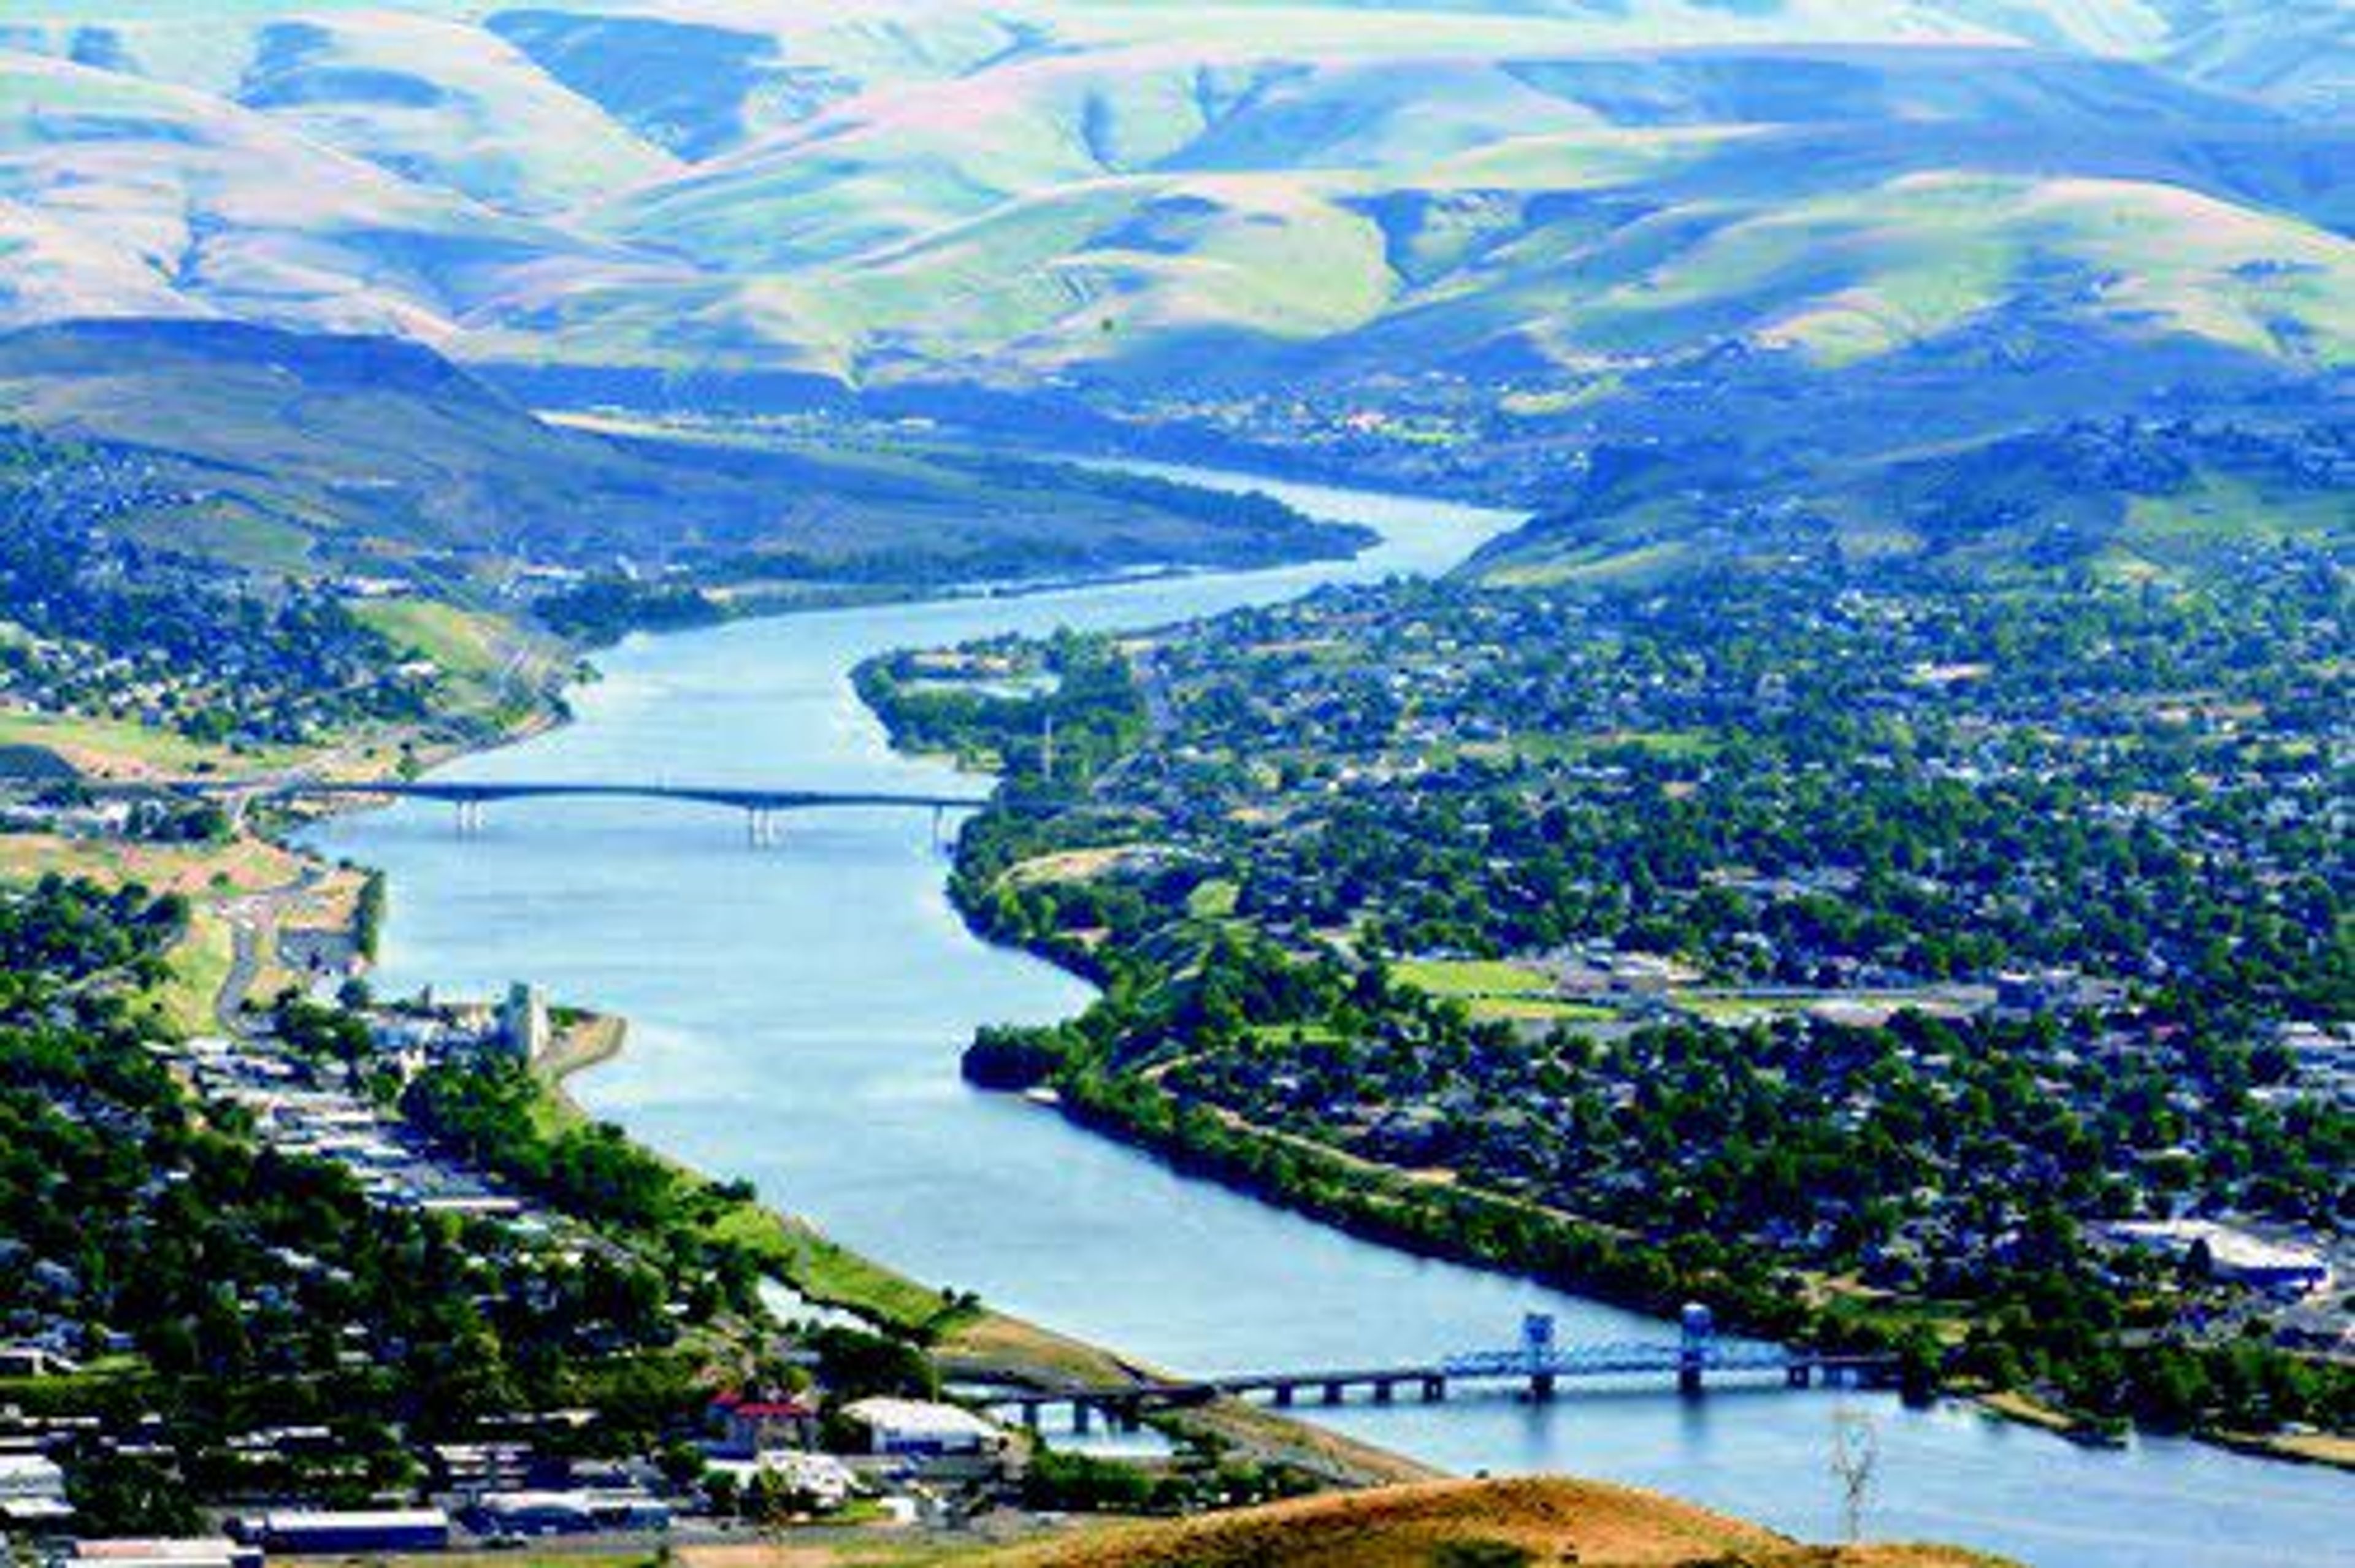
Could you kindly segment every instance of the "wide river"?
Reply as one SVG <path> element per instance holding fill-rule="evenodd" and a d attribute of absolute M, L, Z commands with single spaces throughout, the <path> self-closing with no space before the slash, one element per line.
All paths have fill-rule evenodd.
<path fill-rule="evenodd" d="M 632 1020 L 627 1052 L 575 1083 L 590 1107 L 651 1144 L 716 1173 L 752 1179 L 765 1197 L 926 1281 L 977 1290 L 994 1305 L 1182 1371 L 1363 1363 L 1509 1344 L 1524 1309 L 1552 1311 L 1565 1338 L 1668 1337 L 1666 1326 L 1511 1279 L 1405 1256 L 1256 1204 L 1071 1127 L 1048 1110 L 964 1087 L 956 1057 L 977 1023 L 1056 1019 L 1085 1005 L 1086 988 L 1047 965 L 974 940 L 947 904 L 922 815 L 843 811 L 788 818 L 782 846 L 751 850 L 738 820 L 707 808 L 576 800 L 494 805 L 481 837 L 456 838 L 447 808 L 413 804 L 322 826 L 314 842 L 391 874 L 382 987 L 485 994 L 519 976 Z M 1869 1533 L 1982 1545 L 2040 1565 L 2355 1563 L 2355 1488 L 2343 1477 L 2165 1440 L 2094 1452 L 1955 1406 L 1910 1412 L 1888 1397 L 1774 1392 L 1576 1393 L 1542 1407 L 1503 1397 L 1305 1413 L 1383 1445 L 1461 1472 L 1559 1470 L 1649 1485 L 1818 1540 L 1838 1537 L 1841 1508 L 1828 1462 L 1833 1414 L 1845 1396 L 1876 1416 L 1880 1461 Z M 1143 626 L 1292 596 L 1325 581 L 1443 570 L 1511 519 L 1458 506 L 1194 473 L 1200 483 L 1252 484 L 1316 514 L 1374 526 L 1385 542 L 1354 563 L 815 614 L 629 642 L 599 659 L 603 678 L 576 694 L 577 723 L 451 769 L 450 776 L 928 789 L 971 786 L 940 763 L 895 756 L 848 685 L 849 668 L 872 652 L 1012 631 Z"/>

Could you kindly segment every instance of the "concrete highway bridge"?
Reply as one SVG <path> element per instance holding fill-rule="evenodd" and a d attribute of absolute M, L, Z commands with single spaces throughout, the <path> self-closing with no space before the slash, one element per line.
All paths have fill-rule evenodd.
<path fill-rule="evenodd" d="M 174 787 L 186 794 L 237 797 L 245 801 L 382 797 L 442 802 L 453 806 L 460 833 L 479 831 L 487 807 L 495 802 L 549 799 L 621 799 L 688 803 L 733 809 L 745 814 L 749 840 L 757 845 L 779 841 L 778 819 L 782 815 L 815 810 L 884 808 L 931 811 L 936 832 L 947 812 L 977 810 L 988 804 L 987 796 L 917 792 L 837 790 L 638 782 L 484 780 L 336 781 L 288 779 L 249 783 L 184 781 Z"/>
<path fill-rule="evenodd" d="M 1220 1397 L 1261 1396 L 1276 1408 L 1292 1408 L 1307 1396 L 1327 1406 L 1344 1404 L 1353 1392 L 1379 1405 L 1394 1403 L 1404 1389 L 1427 1403 L 1443 1403 L 1458 1384 L 1521 1385 L 1531 1401 L 1550 1401 L 1567 1381 L 1653 1377 L 1686 1394 L 1699 1394 L 1711 1375 L 1778 1377 L 1790 1389 L 1813 1385 L 1881 1386 L 1897 1372 L 1894 1356 L 1811 1351 L 1764 1344 L 1727 1344 L 1716 1339 L 1707 1308 L 1687 1307 L 1679 1339 L 1661 1342 L 1556 1344 L 1550 1317 L 1535 1313 L 1524 1319 L 1522 1344 L 1512 1349 L 1454 1354 L 1430 1362 L 1254 1372 L 1212 1377 L 1038 1390 L 992 1391 L 978 1403 L 1038 1427 L 1050 1409 L 1069 1407 L 1072 1429 L 1085 1433 L 1098 1414 L 1115 1429 L 1134 1429 L 1147 1410 L 1200 1404 Z"/>

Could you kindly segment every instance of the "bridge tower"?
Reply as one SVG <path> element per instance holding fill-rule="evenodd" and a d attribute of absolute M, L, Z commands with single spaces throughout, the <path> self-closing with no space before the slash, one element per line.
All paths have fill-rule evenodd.
<path fill-rule="evenodd" d="M 1678 1374 L 1679 1391 L 1687 1394 L 1697 1394 L 1702 1392 L 1705 1371 L 1710 1359 L 1714 1337 L 1713 1315 L 1708 1306 L 1689 1302 L 1682 1309 L 1680 1315 L 1681 1338 L 1678 1349 Z"/>
<path fill-rule="evenodd" d="M 1550 1314 L 1532 1312 L 1524 1314 L 1521 1326 L 1521 1352 L 1529 1371 L 1530 1398 L 1541 1402 L 1552 1399 L 1556 1387 L 1555 1360 L 1555 1320 Z"/>

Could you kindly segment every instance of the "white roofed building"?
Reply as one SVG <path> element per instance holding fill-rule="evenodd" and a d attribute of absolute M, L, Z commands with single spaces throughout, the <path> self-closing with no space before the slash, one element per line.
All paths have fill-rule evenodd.
<path fill-rule="evenodd" d="M 975 1455 L 996 1451 L 1007 1445 L 1003 1430 L 971 1412 L 954 1404 L 876 1396 L 843 1406 L 842 1415 L 868 1433 L 869 1452 L 879 1455 L 930 1456 Z"/>

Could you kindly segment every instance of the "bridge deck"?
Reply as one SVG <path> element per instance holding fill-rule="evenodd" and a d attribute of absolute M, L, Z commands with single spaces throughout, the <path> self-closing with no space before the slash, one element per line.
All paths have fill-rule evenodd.
<path fill-rule="evenodd" d="M 246 794 L 269 798 L 385 796 L 475 805 L 505 800 L 563 798 L 624 798 L 713 805 L 752 811 L 782 811 L 862 807 L 953 810 L 978 809 L 989 804 L 988 796 L 922 792 L 777 788 L 713 784 L 582 781 L 417 780 L 413 781 L 281 781 L 257 784 L 190 780 L 175 786 L 187 793 L 213 795 Z"/>
<path fill-rule="evenodd" d="M 1593 1346 L 1537 1360 L 1511 1352 L 1447 1359 L 1440 1362 L 1230 1374 L 1205 1378 L 996 1392 L 980 1402 L 993 1407 L 1019 1410 L 1072 1403 L 1109 1406 L 1194 1402 L 1218 1396 L 1337 1386 L 1357 1388 L 1547 1379 L 1572 1380 L 1682 1371 L 1687 1366 L 1679 1345 Z M 1703 1373 L 1884 1371 L 1896 1364 L 1891 1356 L 1807 1352 L 1764 1347 L 1713 1347 L 1699 1362 Z"/>

